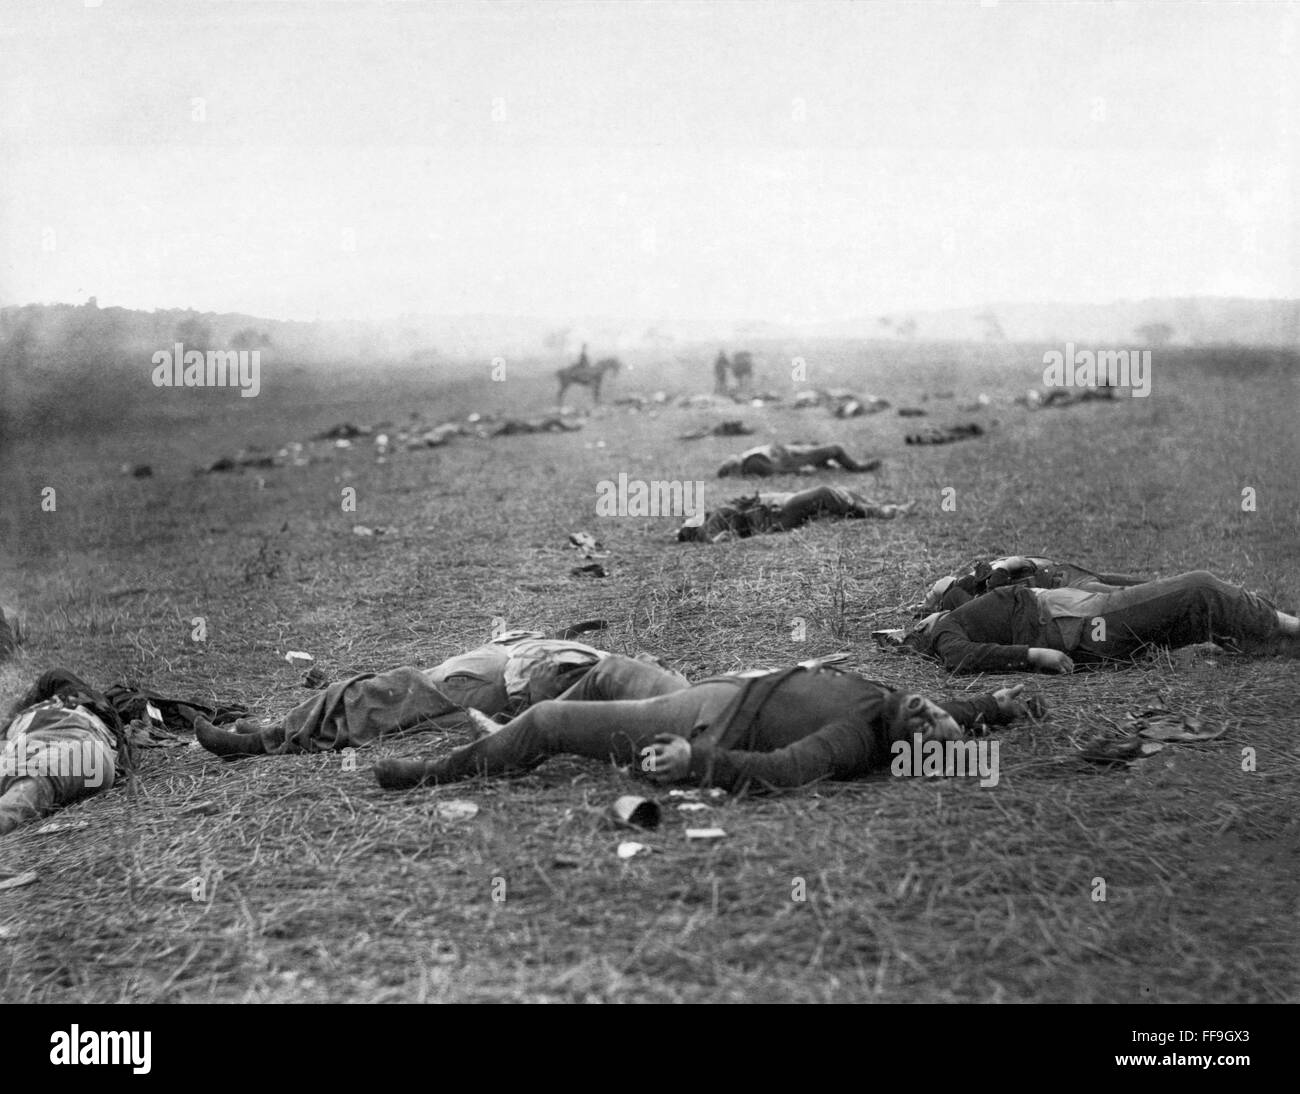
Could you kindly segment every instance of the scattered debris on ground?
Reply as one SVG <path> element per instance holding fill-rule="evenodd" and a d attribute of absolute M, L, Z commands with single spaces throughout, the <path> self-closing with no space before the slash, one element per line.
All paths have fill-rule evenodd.
<path fill-rule="evenodd" d="M 633 795 L 624 795 L 615 800 L 604 813 L 604 817 L 608 823 L 618 827 L 653 829 L 659 826 L 661 819 L 661 811 L 659 805 L 653 800 Z"/>
<path fill-rule="evenodd" d="M 0 891 L 25 886 L 34 882 L 39 878 L 34 870 L 20 874 L 0 873 Z"/>
<path fill-rule="evenodd" d="M 1081 742 L 1080 758 L 1093 762 L 1108 764 L 1128 764 L 1153 754 L 1163 749 L 1164 744 L 1135 737 L 1129 738 L 1117 738 L 1101 734 Z"/>
<path fill-rule="evenodd" d="M 709 827 L 707 828 L 689 828 L 685 829 L 685 835 L 687 840 L 696 841 L 708 841 L 726 838 L 726 831 L 717 827 Z"/>
<path fill-rule="evenodd" d="M 1222 736 L 1228 730 L 1226 725 L 1215 728 L 1204 728 L 1199 718 L 1170 710 L 1157 696 L 1155 702 L 1141 711 L 1128 713 L 1121 724 L 1121 729 L 1149 740 L 1174 743 L 1199 743 L 1212 741 Z"/>
<path fill-rule="evenodd" d="M 472 819 L 479 811 L 479 806 L 472 801 L 457 799 L 453 799 L 440 802 L 435 806 L 435 815 L 437 819 L 445 823 L 452 823 Z"/>
<path fill-rule="evenodd" d="M 569 533 L 568 539 L 571 546 L 578 550 L 580 558 L 605 558 L 609 556 L 609 552 L 604 549 L 604 545 L 588 532 L 583 531 Z"/>

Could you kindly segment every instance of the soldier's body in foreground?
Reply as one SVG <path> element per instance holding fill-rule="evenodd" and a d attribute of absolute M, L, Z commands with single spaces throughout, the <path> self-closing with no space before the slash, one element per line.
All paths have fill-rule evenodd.
<path fill-rule="evenodd" d="M 566 694 L 558 701 L 540 703 L 482 739 L 434 760 L 384 760 L 375 766 L 379 783 L 393 789 L 453 782 L 481 775 L 503 775 L 528 771 L 553 755 L 567 754 L 635 766 L 661 783 L 684 780 L 736 790 L 751 783 L 773 788 L 802 786 L 826 778 L 849 779 L 888 764 L 891 743 L 920 733 L 925 740 L 958 740 L 964 728 L 1005 723 L 1027 713 L 1020 687 L 938 703 L 835 669 L 800 667 L 776 672 L 718 676 L 661 697 L 631 701 L 562 701 L 586 696 Z M 575 690 L 598 684 L 601 675 L 617 676 L 621 668 L 606 662 L 597 667 Z"/>
<path fill-rule="evenodd" d="M 1012 585 L 1046 589 L 1066 587 L 1095 592 L 1107 592 L 1143 583 L 1150 579 L 1116 573 L 1099 573 L 1069 562 L 1057 562 L 1043 556 L 1008 556 L 990 560 L 976 559 L 960 572 L 939 579 L 932 585 L 920 607 L 921 611 L 953 610 L 969 600 L 998 588 Z"/>
<path fill-rule="evenodd" d="M 377 674 L 362 674 L 332 685 L 288 713 L 283 721 L 261 726 L 246 721 L 236 730 L 220 729 L 201 717 L 195 720 L 197 740 L 217 755 L 284 754 L 341 750 L 393 735 L 438 727 L 438 720 L 458 715 L 463 721 L 466 707 L 492 714 L 517 713 L 535 702 L 559 696 L 604 658 L 626 665 L 617 678 L 625 693 L 602 697 L 643 698 L 688 685 L 684 676 L 637 659 L 608 653 L 580 643 L 546 637 L 537 632 L 509 632 L 484 645 L 426 670 L 405 666 Z"/>
<path fill-rule="evenodd" d="M 0 836 L 60 806 L 111 788 L 117 778 L 123 746 L 120 721 L 108 700 L 78 678 L 60 669 L 43 674 L 31 691 L 18 702 L 4 731 L 4 744 L 0 751 Z"/>
<path fill-rule="evenodd" d="M 1210 641 L 1252 656 L 1300 656 L 1300 618 L 1278 610 L 1267 600 L 1201 570 L 1168 578 L 1098 591 L 1066 587 L 1048 589 L 1014 586 L 995 589 L 952 610 L 929 617 L 913 632 L 927 651 L 940 659 L 951 671 L 986 672 L 1039 669 L 1054 672 L 1072 672 L 1075 666 L 1129 661 L 1149 648 L 1175 648 Z"/>

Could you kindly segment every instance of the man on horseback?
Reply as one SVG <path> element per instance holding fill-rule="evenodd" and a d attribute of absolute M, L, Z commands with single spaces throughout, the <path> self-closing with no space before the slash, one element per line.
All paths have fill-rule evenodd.
<path fill-rule="evenodd" d="M 579 358 L 574 364 L 557 370 L 556 375 L 560 385 L 557 403 L 562 404 L 569 386 L 578 385 L 590 387 L 594 404 L 600 404 L 600 388 L 606 373 L 619 371 L 622 363 L 616 358 L 604 358 L 592 365 L 588 358 L 585 342 Z"/>

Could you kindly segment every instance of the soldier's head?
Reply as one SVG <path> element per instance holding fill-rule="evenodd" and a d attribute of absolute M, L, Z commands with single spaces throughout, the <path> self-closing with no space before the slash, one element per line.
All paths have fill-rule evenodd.
<path fill-rule="evenodd" d="M 920 607 L 921 612 L 950 611 L 974 598 L 961 579 L 953 574 L 937 580 L 930 588 Z"/>
<path fill-rule="evenodd" d="M 937 610 L 941 607 L 943 598 L 956 584 L 956 577 L 952 574 L 939 579 L 932 584 L 920 606 L 920 612 L 932 612 Z"/>
<path fill-rule="evenodd" d="M 886 724 L 890 741 L 911 741 L 914 735 L 919 733 L 924 741 L 962 740 L 964 734 L 961 728 L 951 716 L 931 700 L 917 693 L 893 692 L 886 703 Z"/>
<path fill-rule="evenodd" d="M 676 538 L 680 542 L 703 542 L 716 543 L 729 538 L 748 534 L 744 511 L 733 504 L 728 504 L 687 519 L 678 530 Z"/>

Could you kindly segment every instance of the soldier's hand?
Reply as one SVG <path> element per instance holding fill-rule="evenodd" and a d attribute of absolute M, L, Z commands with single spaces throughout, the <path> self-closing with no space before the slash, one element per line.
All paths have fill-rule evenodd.
<path fill-rule="evenodd" d="M 1047 705 L 1039 696 L 1024 696 L 1025 685 L 1017 685 L 1013 687 L 998 689 L 992 693 L 1003 720 L 1010 721 L 1026 717 L 1043 718 L 1047 711 Z"/>
<path fill-rule="evenodd" d="M 1000 715 L 1009 720 L 1025 716 L 1027 712 L 1027 705 L 1020 698 L 1026 687 L 1022 684 L 995 690 L 992 694 L 997 704 Z"/>
<path fill-rule="evenodd" d="M 653 744 L 641 750 L 641 768 L 648 778 L 657 783 L 666 783 L 683 780 L 689 772 L 691 753 L 691 746 L 685 738 L 674 735 L 658 735 Z"/>
<path fill-rule="evenodd" d="M 1071 673 L 1074 668 L 1074 663 L 1068 655 L 1061 651 L 1044 648 L 1031 648 L 1029 652 L 1029 660 L 1033 666 L 1043 671 L 1057 673 Z"/>

